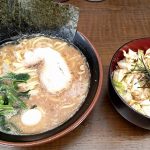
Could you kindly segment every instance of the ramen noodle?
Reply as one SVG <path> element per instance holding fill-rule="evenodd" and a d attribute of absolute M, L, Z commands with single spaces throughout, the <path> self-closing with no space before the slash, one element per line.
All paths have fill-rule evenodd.
<path fill-rule="evenodd" d="M 82 53 L 77 49 L 75 47 L 60 39 L 53 38 L 42 36 L 41 35 L 28 38 L 24 38 L 14 43 L 6 43 L 0 47 L 0 74 L 3 78 L 7 73 L 22 74 L 28 74 L 30 77 L 25 84 L 25 82 L 18 84 L 20 90 L 29 92 L 29 98 L 24 101 L 27 108 L 12 113 L 8 113 L 5 117 L 6 122 L 14 126 L 13 130 L 10 127 L 9 133 L 14 134 L 34 134 L 39 133 L 56 128 L 57 127 L 62 124 L 74 115 L 78 110 L 82 104 L 84 102 L 88 92 L 90 83 L 90 71 L 86 59 Z M 6 133 L 1 126 L 0 130 Z"/>

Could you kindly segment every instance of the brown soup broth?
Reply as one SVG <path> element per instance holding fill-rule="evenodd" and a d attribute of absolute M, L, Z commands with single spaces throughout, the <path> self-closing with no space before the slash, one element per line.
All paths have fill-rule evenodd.
<path fill-rule="evenodd" d="M 7 43 L 0 48 L 0 76 L 7 72 L 24 73 L 29 73 L 30 77 L 29 81 L 25 84 L 21 84 L 19 88 L 26 89 L 32 89 L 30 92 L 30 98 L 26 101 L 26 105 L 30 108 L 36 106 L 40 109 L 42 113 L 42 117 L 41 121 L 37 124 L 33 126 L 27 126 L 22 123 L 21 118 L 21 112 L 13 116 L 7 118 L 11 122 L 19 129 L 19 133 L 12 133 L 15 134 L 34 134 L 39 133 L 56 128 L 63 123 L 73 116 L 77 111 L 85 100 L 89 89 L 90 81 L 90 71 L 86 59 L 82 53 L 73 46 L 64 41 L 60 39 L 53 38 L 42 36 L 34 36 L 36 37 L 22 39 L 15 43 Z M 72 79 L 70 83 L 67 88 L 61 91 L 54 94 L 47 91 L 43 86 L 39 78 L 39 75 L 41 71 L 41 65 L 35 65 L 31 67 L 27 68 L 23 65 L 24 55 L 28 50 L 32 51 L 37 48 L 44 48 L 49 47 L 60 53 L 66 62 L 72 76 Z"/>

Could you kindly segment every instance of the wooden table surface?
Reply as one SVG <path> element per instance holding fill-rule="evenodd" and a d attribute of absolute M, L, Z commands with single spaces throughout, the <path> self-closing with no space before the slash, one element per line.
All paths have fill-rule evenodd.
<path fill-rule="evenodd" d="M 150 0 L 105 0 L 102 2 L 88 2 L 85 0 L 70 0 L 68 2 L 77 6 L 80 8 L 80 17 L 78 25 L 78 30 L 86 35 L 94 45 L 98 51 L 102 59 L 103 64 L 104 76 L 102 91 L 101 96 L 96 106 L 92 112 L 86 120 L 77 128 L 73 131 L 67 135 L 51 143 L 44 145 L 36 147 L 24 148 L 6 147 L 0 146 L 0 150 L 142 150 L 150 150 L 150 132 L 146 130 L 137 127 L 131 124 L 125 120 L 116 112 L 112 106 L 109 101 L 107 87 L 107 76 L 109 64 L 112 56 L 115 51 L 123 44 L 133 39 L 150 36 Z"/>

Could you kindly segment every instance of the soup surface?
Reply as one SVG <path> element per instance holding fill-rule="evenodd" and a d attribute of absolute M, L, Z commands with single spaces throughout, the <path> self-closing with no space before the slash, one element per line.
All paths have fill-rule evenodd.
<path fill-rule="evenodd" d="M 7 124 L 8 130 L 4 130 L 2 124 L 0 130 L 4 132 L 8 132 L 12 134 L 34 134 L 43 132 L 49 130 L 53 129 L 60 125 L 72 117 L 79 108 L 84 101 L 87 95 L 89 87 L 90 81 L 90 73 L 86 59 L 81 53 L 81 52 L 71 45 L 64 41 L 59 39 L 51 38 L 39 35 L 31 38 L 21 39 L 14 43 L 7 43 L 3 45 L 0 49 L 0 76 L 2 77 L 9 73 L 20 74 L 27 74 L 31 77 L 25 82 L 18 84 L 19 90 L 24 91 L 28 91 L 29 97 L 23 100 L 26 106 L 24 109 L 20 109 L 16 111 L 11 111 L 11 113 L 7 113 L 4 115 L 5 119 L 5 123 L 9 123 Z"/>

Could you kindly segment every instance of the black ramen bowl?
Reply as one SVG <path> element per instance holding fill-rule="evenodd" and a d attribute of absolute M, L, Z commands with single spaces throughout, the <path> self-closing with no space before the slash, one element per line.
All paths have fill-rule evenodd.
<path fill-rule="evenodd" d="M 102 83 L 103 73 L 101 60 L 98 54 L 98 53 L 89 41 L 84 35 L 77 31 L 73 41 L 73 45 L 79 49 L 84 55 L 86 58 L 88 62 L 91 74 L 90 86 L 88 94 L 84 102 L 77 112 L 67 121 L 61 125 L 56 128 L 39 134 L 31 135 L 14 135 L 6 134 L 2 132 L 0 132 L 0 144 L 7 145 L 25 147 L 29 146 L 33 146 L 43 144 L 54 140 L 68 133 L 74 129 L 86 118 L 93 108 L 99 98 L 102 85 Z M 12 40 L 8 39 L 6 40 L 0 41 L 0 45 L 4 43 Z"/>
<path fill-rule="evenodd" d="M 125 118 L 127 120 L 137 126 L 142 128 L 150 130 L 150 117 L 144 115 L 140 113 L 127 104 L 125 101 L 119 94 L 115 88 L 112 81 L 112 73 L 115 69 L 117 65 L 117 62 L 123 59 L 124 58 L 123 54 L 123 50 L 125 50 L 127 53 L 129 49 L 131 49 L 136 52 L 139 49 L 146 51 L 149 47 L 150 49 L 150 38 L 141 38 L 143 39 L 138 39 L 131 41 L 127 43 L 117 50 L 115 54 L 113 56 L 110 65 L 109 70 L 108 85 L 110 97 L 110 99 L 113 105 L 119 114 Z"/>

